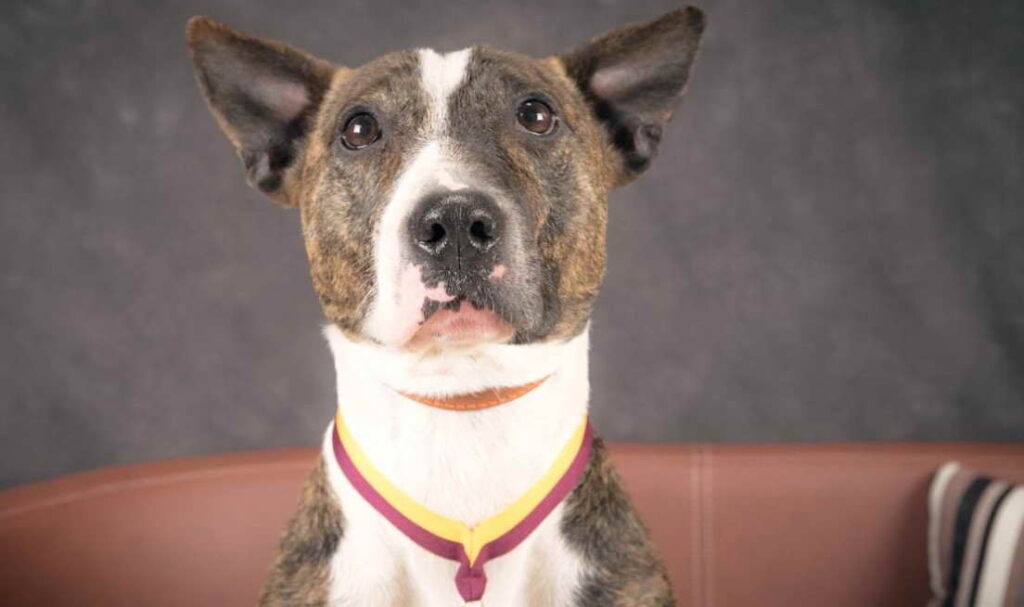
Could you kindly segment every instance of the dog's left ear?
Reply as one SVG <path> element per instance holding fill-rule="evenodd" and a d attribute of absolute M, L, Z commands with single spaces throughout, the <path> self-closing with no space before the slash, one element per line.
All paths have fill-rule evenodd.
<path fill-rule="evenodd" d="M 656 154 L 663 130 L 683 94 L 705 25 L 704 15 L 698 8 L 688 7 L 667 14 L 650 21 L 625 26 L 602 35 L 559 58 L 569 76 L 577 85 L 608 133 L 611 142 L 619 152 L 623 161 L 617 184 L 630 181 L 646 169 Z"/>
<path fill-rule="evenodd" d="M 245 35 L 209 18 L 195 17 L 188 22 L 187 39 L 200 88 L 221 129 L 234 144 L 245 166 L 248 180 L 251 185 L 281 203 L 290 206 L 298 206 L 295 169 L 320 103 L 329 88 L 336 66 L 290 46 Z"/>

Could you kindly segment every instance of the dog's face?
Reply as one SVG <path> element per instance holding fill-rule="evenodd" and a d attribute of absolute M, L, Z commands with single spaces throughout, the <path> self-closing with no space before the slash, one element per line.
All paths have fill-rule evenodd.
<path fill-rule="evenodd" d="M 538 59 L 481 46 L 442 55 L 429 50 L 393 52 L 358 68 L 339 67 L 287 46 L 246 36 L 205 18 L 192 19 L 187 32 L 200 85 L 215 116 L 243 159 L 250 183 L 279 202 L 300 208 L 313 281 L 327 317 L 351 338 L 403 349 L 463 347 L 484 343 L 527 343 L 566 339 L 584 329 L 604 271 L 607 191 L 642 173 L 656 152 L 663 128 L 682 95 L 703 27 L 702 14 L 692 7 L 606 34 L 563 56 Z"/>

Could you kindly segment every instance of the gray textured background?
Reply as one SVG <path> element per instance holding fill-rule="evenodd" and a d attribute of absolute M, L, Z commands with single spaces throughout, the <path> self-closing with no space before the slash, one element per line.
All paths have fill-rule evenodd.
<path fill-rule="evenodd" d="M 612 197 L 609 274 L 594 322 L 594 414 L 598 428 L 615 439 L 735 441 L 905 439 L 1024 440 L 1024 2 L 707 1 L 710 27 L 688 96 L 649 175 Z M 245 186 L 240 165 L 208 114 L 193 83 L 181 34 L 188 15 L 205 13 L 252 32 L 289 41 L 341 63 L 357 64 L 394 48 L 429 46 L 448 51 L 481 41 L 542 56 L 621 23 L 653 16 L 677 6 L 670 2 L 445 1 L 175 2 L 148 9 L 135 2 L 5 2 L 0 10 L 0 277 L 0 486 L 118 462 L 316 442 L 333 406 L 333 377 L 308 276 L 296 213 L 276 207 Z"/>

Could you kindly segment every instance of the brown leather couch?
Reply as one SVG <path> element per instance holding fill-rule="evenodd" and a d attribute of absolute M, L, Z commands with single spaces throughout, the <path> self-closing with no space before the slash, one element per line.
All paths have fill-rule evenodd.
<path fill-rule="evenodd" d="M 926 491 L 931 470 L 951 458 L 988 472 L 1024 481 L 1024 445 L 934 444 L 908 445 L 874 444 L 815 446 L 613 445 L 614 457 L 667 562 L 681 606 L 758 607 L 778 606 L 881 607 L 923 606 L 928 596 L 925 553 Z M 300 485 L 315 456 L 312 450 L 285 450 L 173 461 L 96 471 L 0 492 L 0 606 L 37 606 L 218 606 L 253 606 L 282 527 L 296 503 Z"/>

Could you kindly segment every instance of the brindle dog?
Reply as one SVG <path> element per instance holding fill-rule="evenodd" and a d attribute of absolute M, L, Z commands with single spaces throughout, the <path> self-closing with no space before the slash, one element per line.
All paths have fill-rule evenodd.
<path fill-rule="evenodd" d="M 589 387 L 586 377 L 588 323 L 604 270 L 608 191 L 635 179 L 654 159 L 664 128 L 683 95 L 704 27 L 704 15 L 693 7 L 609 32 L 563 55 L 538 59 L 482 46 L 442 55 L 428 50 L 393 52 L 359 67 L 342 67 L 286 45 L 245 35 L 207 18 L 193 18 L 186 32 L 200 87 L 217 121 L 242 158 L 249 183 L 283 205 L 299 209 L 314 287 L 321 301 L 338 374 L 340 411 L 371 462 L 406 495 L 443 516 L 472 525 L 507 506 L 541 476 L 585 413 Z M 461 602 L 450 582 L 456 565 L 425 552 L 397 532 L 355 492 L 335 461 L 329 428 L 323 451 L 285 536 L 261 600 L 263 606 L 361 605 L 448 605 Z M 666 606 L 675 604 L 665 572 L 598 439 L 594 441 L 585 473 L 570 494 L 520 547 L 488 565 L 486 605 Z M 405 392 L 442 397 L 544 380 L 539 388 L 498 408 L 456 413 L 432 409 L 401 396 Z"/>

